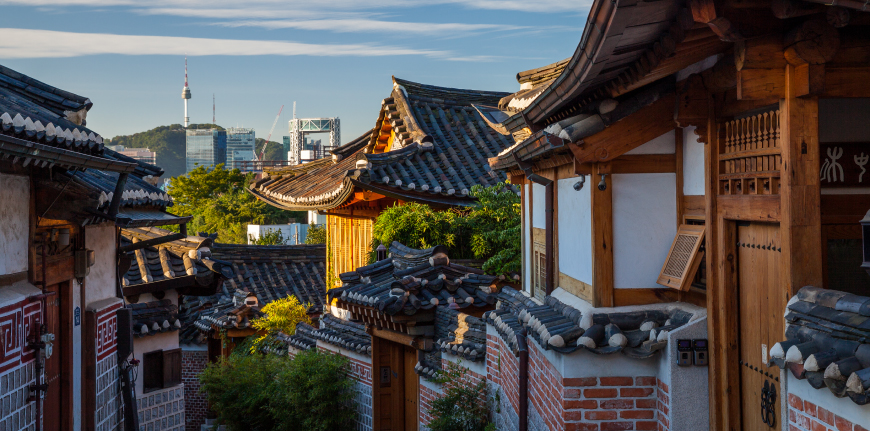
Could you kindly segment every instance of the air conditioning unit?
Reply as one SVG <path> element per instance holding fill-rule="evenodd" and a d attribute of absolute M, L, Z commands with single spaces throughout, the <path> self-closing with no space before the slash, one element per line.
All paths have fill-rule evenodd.
<path fill-rule="evenodd" d="M 76 278 L 85 278 L 89 273 L 90 267 L 94 265 L 95 261 L 95 254 L 94 250 L 85 249 L 75 251 L 75 261 L 74 265 L 75 275 Z"/>

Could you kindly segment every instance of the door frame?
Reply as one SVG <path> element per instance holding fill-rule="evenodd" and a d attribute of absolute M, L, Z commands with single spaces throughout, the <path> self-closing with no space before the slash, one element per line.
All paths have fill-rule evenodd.
<path fill-rule="evenodd" d="M 419 377 L 414 371 L 412 366 L 409 370 L 406 362 L 409 355 L 416 355 L 417 351 L 414 347 L 373 335 L 372 336 L 372 390 L 373 408 L 372 413 L 374 430 L 381 430 L 383 426 L 381 415 L 382 409 L 389 408 L 391 412 L 389 419 L 391 431 L 397 431 L 401 430 L 414 431 L 419 428 L 419 401 L 420 393 Z M 390 366 L 390 406 L 382 405 L 381 396 L 382 367 Z M 406 401 L 406 392 L 407 384 L 406 379 L 411 375 L 418 379 L 414 396 L 415 402 L 412 409 Z M 408 429 L 406 420 L 408 415 L 413 410 L 415 428 Z M 384 349 L 390 349 L 389 364 L 382 363 L 381 359 Z"/>

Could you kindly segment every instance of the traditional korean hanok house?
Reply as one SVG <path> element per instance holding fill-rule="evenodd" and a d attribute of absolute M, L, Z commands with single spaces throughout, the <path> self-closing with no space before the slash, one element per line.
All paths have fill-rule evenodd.
<path fill-rule="evenodd" d="M 92 101 L 0 66 L 0 251 L 0 296 L 2 303 L 3 350 L 0 368 L 1 428 L 9 430 L 30 429 L 82 429 L 111 430 L 136 428 L 135 407 L 129 385 L 121 386 L 121 379 L 131 376 L 126 358 L 132 347 L 130 337 L 119 336 L 118 328 L 125 316 L 118 280 L 118 234 L 121 227 L 186 223 L 187 219 L 174 217 L 163 212 L 172 200 L 154 185 L 163 170 L 105 149 L 100 136 L 84 126 Z"/>
<path fill-rule="evenodd" d="M 701 1 L 594 2 L 579 46 L 558 77 L 513 110 L 509 103 L 483 111 L 494 129 L 522 139 L 489 162 L 523 187 L 524 297 L 543 307 L 555 298 L 582 311 L 581 332 L 566 324 L 550 332 L 549 341 L 529 341 L 529 374 L 528 411 L 521 399 L 504 409 L 508 421 L 552 417 L 548 429 L 645 429 L 640 417 L 658 421 L 660 429 L 764 430 L 769 429 L 865 429 L 870 421 L 869 407 L 861 406 L 865 374 L 849 374 L 867 367 L 860 351 L 839 352 L 840 340 L 861 338 L 861 298 L 802 286 L 808 285 L 868 296 L 866 283 L 854 258 L 861 251 L 858 222 L 870 206 L 863 176 L 870 135 L 866 120 L 870 111 L 870 22 L 861 2 L 832 5 L 790 0 L 750 2 L 705 0 Z M 644 314 L 660 307 L 684 309 L 698 319 L 654 337 L 670 341 L 657 359 L 627 362 L 580 353 L 560 353 L 562 343 L 590 349 L 588 337 L 599 347 L 600 330 L 593 331 L 602 313 L 619 313 L 627 307 Z M 832 346 L 846 363 L 841 370 L 824 368 L 831 390 L 821 389 L 818 373 L 831 357 L 809 357 L 815 348 L 826 354 Z M 657 381 L 658 400 L 653 404 L 631 396 L 647 378 Z M 522 362 L 501 354 L 501 366 L 524 373 Z M 643 318 L 614 324 L 623 332 Z M 536 369 L 550 369 L 549 381 L 534 373 Z M 511 337 L 500 333 L 495 337 L 499 348 Z M 788 363 L 802 365 L 784 373 L 779 366 Z M 642 322 L 639 331 L 663 324 Z M 614 341 L 602 319 L 605 340 Z M 519 311 L 507 319 L 530 318 Z M 554 383 L 565 392 L 547 392 Z M 627 335 L 628 348 L 638 341 Z"/>
<path fill-rule="evenodd" d="M 227 356 L 247 337 L 259 334 L 251 325 L 252 320 L 264 316 L 260 309 L 272 301 L 294 295 L 300 303 L 309 305 L 308 314 L 316 322 L 323 311 L 325 300 L 325 245 L 301 245 L 271 246 L 220 244 L 214 237 L 187 237 L 188 247 L 195 243 L 193 247 L 201 257 L 206 246 L 213 262 L 222 262 L 233 275 L 220 284 L 215 292 L 209 296 L 203 291 L 183 293 L 180 306 L 181 329 L 178 333 L 182 355 L 182 378 L 185 390 L 187 430 L 198 430 L 205 421 L 208 412 L 204 393 L 199 392 L 198 376 L 207 365 L 222 356 Z"/>
<path fill-rule="evenodd" d="M 359 422 L 367 424 L 362 429 L 415 431 L 428 423 L 429 402 L 442 393 L 440 386 L 432 382 L 445 361 L 457 362 L 461 359 L 470 377 L 480 380 L 485 378 L 485 326 L 480 318 L 485 311 L 494 309 L 499 289 L 497 277 L 486 275 L 477 269 L 451 263 L 445 247 L 440 246 L 424 250 L 411 249 L 394 241 L 389 248 L 389 256 L 372 264 L 340 275 L 343 285 L 328 292 L 327 297 L 336 302 L 331 307 L 332 315 L 339 315 L 345 325 L 363 325 L 370 338 L 370 356 L 362 363 L 363 377 L 356 380 L 370 384 L 358 399 L 370 401 L 368 405 L 358 404 Z M 322 325 L 318 332 L 326 331 L 328 326 Z M 369 410 L 371 419 L 370 424 L 366 414 Z M 307 333 L 303 328 L 300 337 Z"/>
<path fill-rule="evenodd" d="M 371 250 L 373 220 L 387 207 L 404 202 L 418 202 L 440 209 L 473 205 L 474 201 L 468 192 L 475 185 L 490 186 L 505 180 L 505 175 L 492 171 L 486 161 L 513 143 L 510 139 L 490 129 L 472 104 L 495 105 L 508 93 L 490 92 L 437 87 L 394 78 L 391 96 L 384 99 L 374 129 L 332 152 L 332 157 L 296 166 L 266 170 L 267 176 L 251 185 L 250 191 L 259 198 L 276 207 L 296 211 L 316 210 L 327 214 L 327 230 L 329 253 L 328 278 L 368 264 Z"/>
<path fill-rule="evenodd" d="M 212 238 L 175 236 L 175 240 L 126 252 L 137 245 L 168 237 L 173 237 L 173 233 L 162 229 L 145 227 L 122 230 L 120 251 L 127 258 L 122 260 L 130 269 L 118 268 L 122 275 L 122 291 L 132 316 L 133 346 L 133 357 L 140 361 L 138 377 L 135 383 L 140 427 L 168 430 L 185 430 L 185 394 L 199 395 L 186 388 L 182 380 L 183 358 L 178 331 L 182 328 L 179 301 L 182 295 L 215 295 L 226 279 L 234 277 L 234 271 L 230 263 L 211 258 Z"/>

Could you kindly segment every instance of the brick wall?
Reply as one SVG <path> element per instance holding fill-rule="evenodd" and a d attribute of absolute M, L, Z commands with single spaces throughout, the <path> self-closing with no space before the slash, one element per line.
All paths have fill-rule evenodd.
<path fill-rule="evenodd" d="M 536 412 L 543 422 L 541 427 L 534 427 L 530 423 L 530 429 L 543 428 L 551 431 L 564 430 L 568 431 L 653 430 L 661 429 L 658 420 L 660 410 L 670 408 L 667 399 L 667 386 L 663 384 L 659 387 L 656 376 L 644 376 L 563 378 L 533 342 L 529 342 L 529 391 L 530 421 L 534 420 L 532 412 Z M 503 389 L 502 393 L 508 400 L 509 405 L 518 413 L 518 360 L 499 337 L 488 334 L 487 351 L 487 366 L 488 378 Z M 658 390 L 665 396 L 664 403 L 659 398 Z M 604 358 L 589 358 L 594 361 Z"/>
<path fill-rule="evenodd" d="M 670 408 L 670 394 L 668 385 L 664 382 L 656 378 L 656 395 L 657 393 L 656 407 L 658 418 L 658 431 L 670 431 L 670 426 L 669 416 Z"/>
<path fill-rule="evenodd" d="M 788 394 L 788 417 L 789 431 L 868 431 L 869 424 L 859 425 L 851 422 L 831 412 L 808 401 L 803 400 L 794 394 Z M 851 402 L 846 399 L 841 402 Z"/>
<path fill-rule="evenodd" d="M 182 381 L 184 385 L 184 407 L 186 418 L 186 431 L 198 431 L 205 422 L 207 407 L 206 395 L 199 392 L 200 387 L 199 374 L 204 370 L 208 363 L 208 356 L 206 351 L 190 350 L 186 350 L 182 349 Z"/>
<path fill-rule="evenodd" d="M 442 396 L 443 393 L 435 391 L 424 385 L 420 385 L 420 401 L 419 405 L 420 409 L 419 413 L 420 417 L 419 420 L 422 427 L 427 427 L 433 418 L 429 413 L 432 401 Z"/>

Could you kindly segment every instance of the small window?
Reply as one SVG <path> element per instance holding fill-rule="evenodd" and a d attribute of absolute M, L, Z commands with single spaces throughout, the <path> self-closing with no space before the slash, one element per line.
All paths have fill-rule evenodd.
<path fill-rule="evenodd" d="M 143 356 L 143 392 L 149 392 L 160 389 L 172 387 L 181 383 L 181 349 L 175 349 L 171 350 L 159 350 L 146 353 Z"/>
<path fill-rule="evenodd" d="M 704 226 L 682 224 L 679 229 L 658 278 L 657 283 L 669 287 L 685 291 L 689 289 L 696 275 L 704 254 L 702 250 L 705 228 Z"/>
<path fill-rule="evenodd" d="M 533 268 L 532 274 L 533 290 L 532 294 L 540 300 L 544 300 L 546 293 L 547 280 L 546 273 L 546 262 L 547 258 L 544 247 L 536 243 L 534 251 Z"/>

